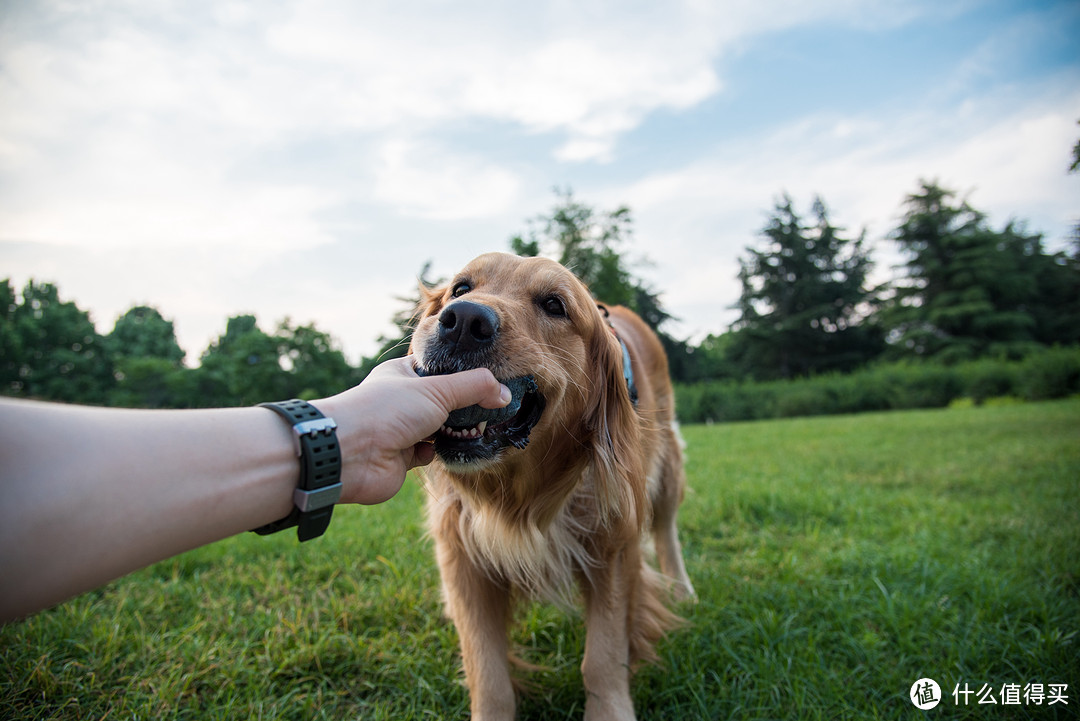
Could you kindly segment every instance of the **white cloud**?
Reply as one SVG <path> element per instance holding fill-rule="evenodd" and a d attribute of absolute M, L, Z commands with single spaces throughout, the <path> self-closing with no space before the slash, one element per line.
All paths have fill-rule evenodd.
<path fill-rule="evenodd" d="M 515 200 L 520 183 L 514 174 L 494 164 L 473 156 L 448 152 L 433 145 L 393 139 L 383 144 L 375 174 L 374 196 L 404 214 L 439 220 L 459 220 L 495 215 L 504 211 Z"/>
<path fill-rule="evenodd" d="M 613 158 L 615 143 L 613 138 L 597 138 L 580 137 L 569 140 L 555 150 L 555 156 L 559 161 L 568 162 L 582 162 L 587 161 L 610 162 Z"/>
<path fill-rule="evenodd" d="M 67 164 L 60 158 L 44 158 L 38 167 L 29 167 L 19 174 L 20 184 L 5 193 L 0 203 L 0 239 L 78 245 L 100 249 L 150 246 L 165 247 L 213 246 L 225 252 L 277 252 L 299 241 L 315 246 L 333 239 L 319 222 L 317 214 L 338 200 L 335 192 L 308 186 L 233 180 L 212 148 L 190 147 L 183 141 L 170 145 L 168 139 L 141 136 L 137 129 L 115 128 L 97 132 L 91 146 L 74 151 Z"/>
<path fill-rule="evenodd" d="M 468 102 L 477 113 L 514 121 L 535 132 L 563 131 L 570 137 L 555 153 L 560 160 L 609 160 L 617 137 L 638 126 L 647 114 L 658 109 L 684 109 L 702 101 L 719 91 L 720 82 L 712 66 L 713 42 L 697 42 L 690 48 L 680 46 L 690 29 L 681 27 L 666 35 L 667 43 L 650 42 L 642 37 L 621 37 L 609 28 L 583 38 L 554 38 L 545 43 L 510 54 L 511 62 L 477 75 L 470 86 Z"/>
<path fill-rule="evenodd" d="M 382 153 L 357 170 L 350 193 L 369 193 L 398 212 L 439 219 L 473 218 L 502 211 L 518 192 L 519 180 L 498 164 L 473 154 L 452 152 L 433 139 L 448 125 L 487 120 L 515 124 L 534 133 L 556 133 L 551 152 L 561 161 L 610 160 L 619 137 L 658 107 L 685 108 L 714 93 L 719 85 L 711 66 L 715 41 L 694 22 L 692 12 L 662 12 L 663 28 L 641 23 L 633 14 L 569 5 L 506 12 L 481 5 L 431 3 L 422 9 L 335 2 L 261 4 L 258 14 L 247 4 L 143 7 L 136 3 L 102 2 L 87 6 L 47 5 L 13 14 L 0 49 L 0 102 L 0 155 L 12 190 L 0 198 L 0 238 L 119 247 L 135 244 L 213 243 L 273 254 L 298 236 L 315 245 L 330 240 L 316 215 L 340 200 L 344 189 L 319 183 L 244 176 L 238 169 L 276 144 L 344 132 Z"/>
<path fill-rule="evenodd" d="M 213 146 L 217 167 L 227 168 L 237 154 L 271 141 L 340 132 L 419 137 L 438 133 L 449 124 L 482 120 L 513 124 L 537 134 L 554 134 L 552 155 L 560 161 L 612 160 L 619 139 L 657 109 L 686 110 L 721 91 L 717 63 L 745 37 L 815 18 L 837 17 L 861 7 L 872 17 L 892 15 L 874 3 L 828 0 L 815 3 L 653 3 L 628 9 L 603 2 L 568 2 L 500 7 L 485 3 L 423 3 L 406 6 L 325 1 L 262 3 L 184 3 L 147 6 L 138 3 L 104 2 L 82 5 L 45 4 L 11 14 L 0 55 L 6 71 L 0 83 L 6 111 L 0 119 L 0 152 L 6 160 L 39 161 L 42 154 L 71 152 L 70 144 L 94 144 L 99 128 L 116 127 L 169 145 L 176 134 Z"/>

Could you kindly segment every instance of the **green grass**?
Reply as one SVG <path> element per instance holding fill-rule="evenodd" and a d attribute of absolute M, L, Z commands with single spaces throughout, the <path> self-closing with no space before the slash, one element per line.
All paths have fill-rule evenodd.
<path fill-rule="evenodd" d="M 1080 399 L 1056 402 L 686 427 L 690 490 L 680 515 L 687 562 L 701 601 L 682 610 L 690 623 L 661 644 L 664 666 L 645 668 L 634 680 L 635 703 L 641 719 L 1077 718 L 1080 695 Z M 464 718 L 469 704 L 460 679 L 455 630 L 441 617 L 437 575 L 422 524 L 423 491 L 412 481 L 397 499 L 377 508 L 340 508 L 327 537 L 302 545 L 286 535 L 264 538 L 247 534 L 157 565 L 0 632 L 0 719 L 397 719 Z M 578 671 L 584 639 L 579 620 L 544 605 L 524 610 L 513 634 L 524 658 L 547 669 L 527 676 L 534 689 L 520 704 L 520 719 L 580 719 L 585 701 Z M 951 690 L 966 681 L 974 691 L 984 684 L 1068 683 L 1069 706 L 955 705 Z M 933 711 L 919 712 L 906 699 L 910 685 L 924 675 L 938 680 L 946 699 Z"/>

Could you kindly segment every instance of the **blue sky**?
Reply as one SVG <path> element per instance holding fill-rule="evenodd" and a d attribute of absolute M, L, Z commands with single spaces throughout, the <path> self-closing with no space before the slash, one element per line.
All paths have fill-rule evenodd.
<path fill-rule="evenodd" d="M 681 322 L 669 330 L 693 338 L 727 329 L 738 294 L 737 260 L 784 191 L 807 213 L 816 193 L 852 235 L 865 227 L 884 276 L 897 258 L 887 235 L 920 178 L 936 179 L 961 193 L 999 225 L 1015 216 L 1060 248 L 1080 215 L 1080 176 L 1066 174 L 1070 150 L 1080 135 L 1080 3 L 958 0 L 758 0 L 613 3 L 588 0 L 527 3 L 304 1 L 236 2 L 89 0 L 0 5 L 0 276 L 57 282 L 63 295 L 91 311 L 102 333 L 133 303 L 151 303 L 173 321 L 191 363 L 233 314 L 255 313 L 266 330 L 283 317 L 314 323 L 340 340 L 352 361 L 371 353 L 425 261 L 446 276 L 480 252 L 508 249 L 508 239 L 554 203 L 553 187 L 572 187 L 578 200 L 604 209 L 629 204 L 636 224 L 628 255 L 652 261 L 638 268 Z"/>

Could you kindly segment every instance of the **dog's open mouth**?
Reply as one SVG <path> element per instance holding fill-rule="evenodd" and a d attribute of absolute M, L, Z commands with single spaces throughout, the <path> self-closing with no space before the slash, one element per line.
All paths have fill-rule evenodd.
<path fill-rule="evenodd" d="M 495 409 L 486 409 L 478 405 L 453 411 L 434 437 L 434 446 L 437 454 L 447 463 L 466 465 L 495 460 L 501 450 L 508 447 L 523 449 L 528 445 L 531 432 L 542 416 L 545 405 L 545 399 L 538 389 L 533 376 L 528 375 L 500 381 L 511 390 L 512 400 L 506 407 Z M 418 375 L 439 374 L 417 367 Z"/>

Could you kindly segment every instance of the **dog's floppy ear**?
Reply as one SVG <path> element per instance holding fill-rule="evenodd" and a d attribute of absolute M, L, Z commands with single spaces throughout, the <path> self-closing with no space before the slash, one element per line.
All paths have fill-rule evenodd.
<path fill-rule="evenodd" d="M 437 314 L 442 308 L 446 286 L 430 287 L 422 281 L 418 283 L 419 289 L 419 300 L 408 323 L 408 336 L 409 344 L 408 353 L 411 354 L 415 352 L 413 333 L 422 319 Z"/>
<path fill-rule="evenodd" d="M 413 315 L 414 321 L 433 315 L 441 309 L 446 289 L 446 285 L 433 286 L 429 286 L 421 280 L 418 284 L 420 298 Z"/>
<path fill-rule="evenodd" d="M 647 511 L 645 473 L 641 449 L 641 432 L 622 368 L 623 354 L 617 338 L 598 311 L 589 347 L 592 382 L 587 402 L 585 422 L 591 436 L 592 469 L 601 522 L 608 526 L 618 519 L 629 521 L 629 528 L 639 528 Z"/>

